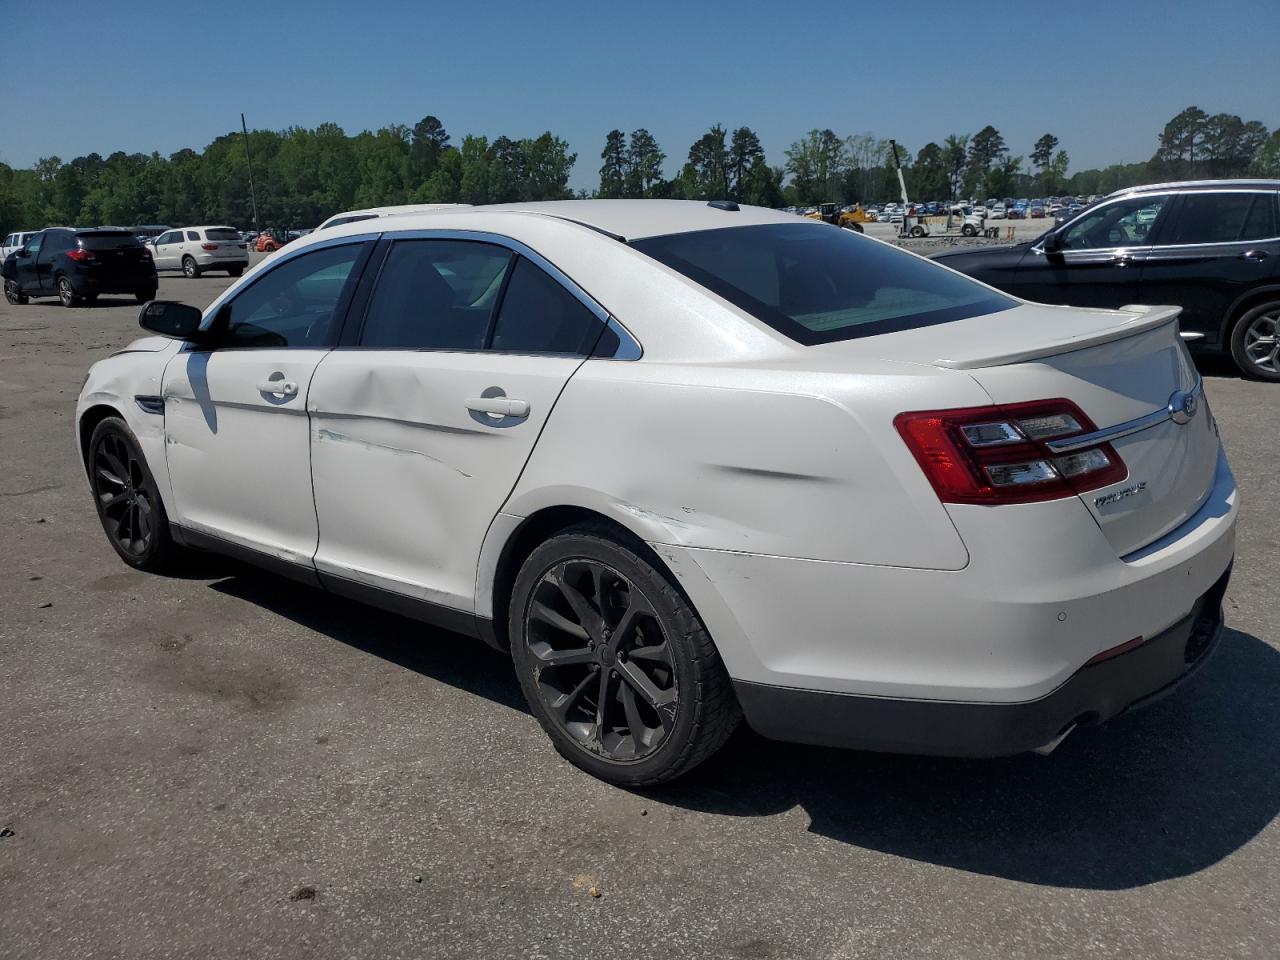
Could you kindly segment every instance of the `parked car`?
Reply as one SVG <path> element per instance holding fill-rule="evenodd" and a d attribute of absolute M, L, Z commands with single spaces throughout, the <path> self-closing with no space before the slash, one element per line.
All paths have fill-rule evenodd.
<path fill-rule="evenodd" d="M 32 298 L 57 296 L 64 307 L 73 307 L 94 302 L 100 294 L 122 293 L 134 295 L 140 304 L 154 299 L 157 291 L 157 277 L 151 254 L 128 229 L 90 229 L 50 228 L 35 234 L 17 251 L 5 259 L 0 271 L 3 275 L 5 297 L 10 304 L 25 304 Z"/>
<path fill-rule="evenodd" d="M 270 228 L 261 232 L 257 237 L 255 245 L 256 252 L 263 253 L 270 253 L 280 249 L 290 243 L 293 238 L 285 230 Z"/>
<path fill-rule="evenodd" d="M 1007 207 L 1006 218 L 1010 220 L 1021 219 L 1027 219 L 1028 205 L 1021 201 L 1017 201 L 1011 206 Z"/>
<path fill-rule="evenodd" d="M 995 203 L 990 210 L 990 219 L 995 220 L 1001 220 L 1006 219 L 1007 207 L 1002 203 Z"/>
<path fill-rule="evenodd" d="M 248 266 L 248 248 L 237 230 L 228 226 L 195 226 L 167 231 L 156 238 L 152 246 L 156 268 L 162 270 L 180 270 L 187 278 L 196 279 L 208 270 L 226 271 L 232 277 L 239 277 Z"/>
<path fill-rule="evenodd" d="M 155 240 L 158 237 L 171 229 L 168 225 L 142 224 L 130 227 L 129 229 L 133 234 L 137 238 L 144 243 Z"/>
<path fill-rule="evenodd" d="M 1033 241 L 1012 246 L 938 254 L 937 261 L 1030 301 L 1114 308 L 1137 302 L 1179 305 L 1181 329 L 1192 347 L 1230 352 L 1242 372 L 1257 379 L 1280 381 L 1280 180 L 1237 180 L 1188 182 L 1137 187 L 1119 191 Z"/>
<path fill-rule="evenodd" d="M 1028 208 L 1028 217 L 1031 219 L 1043 219 L 1046 215 L 1046 209 L 1043 204 L 1037 201 L 1033 201 Z"/>
<path fill-rule="evenodd" d="M 989 756 L 1052 748 L 1076 726 L 1102 721 L 1182 680 L 1215 645 L 1234 547 L 1235 483 L 1170 308 L 1104 312 L 1029 305 L 890 245 L 774 211 L 724 204 L 626 200 L 535 203 L 443 212 L 334 227 L 293 244 L 228 289 L 203 312 L 175 301 L 148 304 L 139 320 L 150 335 L 91 368 L 75 411 L 79 446 L 105 535 L 127 565 L 158 573 L 191 547 L 219 551 L 485 639 L 509 654 L 530 709 L 563 756 L 594 775 L 631 787 L 672 779 L 713 754 L 742 718 L 776 739 L 923 753 Z"/>
<path fill-rule="evenodd" d="M 4 238 L 3 243 L 0 247 L 0 262 L 19 249 L 27 243 L 30 238 L 34 236 L 37 231 L 19 231 L 8 235 Z"/>

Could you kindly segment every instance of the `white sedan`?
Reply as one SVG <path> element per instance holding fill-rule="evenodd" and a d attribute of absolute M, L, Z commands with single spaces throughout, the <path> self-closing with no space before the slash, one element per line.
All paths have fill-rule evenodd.
<path fill-rule="evenodd" d="M 881 241 L 775 211 L 681 201 L 583 201 L 453 209 L 337 226 L 295 242 L 245 275 L 206 310 L 154 301 L 140 315 L 150 335 L 91 368 L 76 409 L 80 451 L 105 532 L 120 558 L 137 569 L 164 571 L 191 548 L 229 553 L 314 584 L 480 638 L 509 653 L 533 714 L 569 761 L 616 784 L 654 784 L 686 772 L 721 746 L 741 719 L 770 738 L 884 750 L 987 757 L 1053 747 L 1076 726 L 1104 721 L 1177 683 L 1204 660 L 1222 630 L 1221 603 L 1234 553 L 1237 489 L 1172 308 L 1085 310 L 1025 303 Z"/>

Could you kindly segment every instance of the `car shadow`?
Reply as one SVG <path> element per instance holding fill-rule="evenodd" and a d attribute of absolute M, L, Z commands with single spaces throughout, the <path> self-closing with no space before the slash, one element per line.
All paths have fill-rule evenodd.
<path fill-rule="evenodd" d="M 1203 376 L 1237 379 L 1242 379 L 1240 369 L 1229 354 L 1221 353 L 1192 353 L 1192 360 L 1198 372 Z"/>
<path fill-rule="evenodd" d="M 642 793 L 652 801 L 723 816 L 768 817 L 798 808 L 808 814 L 811 832 L 844 844 L 975 873 L 1040 885 L 1089 889 L 1126 889 L 1195 873 L 1229 856 L 1263 830 L 1280 811 L 1280 651 L 1252 635 L 1227 628 L 1216 652 L 1199 673 L 1171 696 L 1106 725 L 1074 732 L 1052 755 L 975 761 L 876 754 L 773 743 L 742 728 L 719 754 L 675 783 Z M 251 602 L 357 649 L 513 709 L 528 711 L 507 658 L 476 641 L 249 569 L 212 584 L 217 591 Z"/>

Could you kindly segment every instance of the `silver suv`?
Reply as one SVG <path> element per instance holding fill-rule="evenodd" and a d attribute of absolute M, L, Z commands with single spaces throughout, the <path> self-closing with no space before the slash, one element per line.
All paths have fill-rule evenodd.
<path fill-rule="evenodd" d="M 249 261 L 247 244 L 241 239 L 239 231 L 229 226 L 197 226 L 170 230 L 151 241 L 156 270 L 180 270 L 189 278 L 197 278 L 206 270 L 225 270 L 232 277 L 239 277 L 247 267 Z"/>

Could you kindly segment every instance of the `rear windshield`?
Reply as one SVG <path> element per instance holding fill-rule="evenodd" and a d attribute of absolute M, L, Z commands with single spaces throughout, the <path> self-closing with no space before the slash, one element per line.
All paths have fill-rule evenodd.
<path fill-rule="evenodd" d="M 84 231 L 76 235 L 83 248 L 87 250 L 94 250 L 113 249 L 123 247 L 137 247 L 141 245 L 137 238 L 132 233 L 125 231 Z"/>
<path fill-rule="evenodd" d="M 239 232 L 233 229 L 227 228 L 213 228 L 205 230 L 206 239 L 210 241 L 239 241 L 240 237 Z"/>
<path fill-rule="evenodd" d="M 1012 308 L 1018 302 L 940 266 L 848 230 L 817 224 L 779 224 L 726 228 L 633 240 L 630 245 L 689 278 L 797 342 L 812 345 L 939 324 Z"/>

